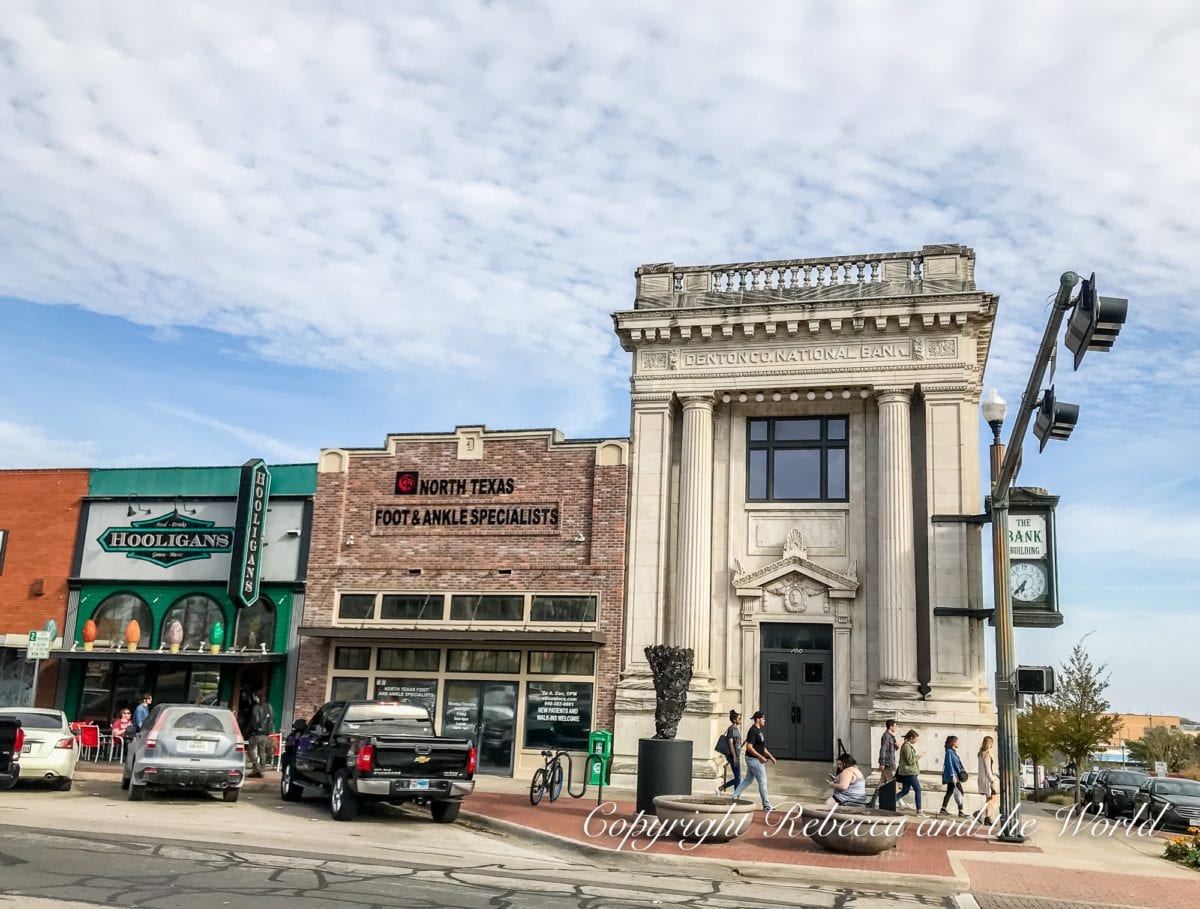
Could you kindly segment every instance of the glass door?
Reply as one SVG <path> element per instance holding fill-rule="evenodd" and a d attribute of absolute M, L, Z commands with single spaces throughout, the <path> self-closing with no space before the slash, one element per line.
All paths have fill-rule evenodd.
<path fill-rule="evenodd" d="M 454 738 L 468 738 L 474 742 L 478 753 L 478 773 L 511 776 L 515 750 L 517 683 L 462 680 L 446 681 L 443 703 L 442 736 Z"/>

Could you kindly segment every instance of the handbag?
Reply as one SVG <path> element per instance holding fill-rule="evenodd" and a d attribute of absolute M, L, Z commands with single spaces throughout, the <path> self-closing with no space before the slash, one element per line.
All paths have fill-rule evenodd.
<path fill-rule="evenodd" d="M 964 783 L 969 780 L 969 773 L 965 769 L 958 771 L 958 777 L 959 781 Z"/>
<path fill-rule="evenodd" d="M 714 746 L 714 750 L 726 757 L 730 757 L 730 745 L 728 735 L 723 733 L 718 738 Z"/>

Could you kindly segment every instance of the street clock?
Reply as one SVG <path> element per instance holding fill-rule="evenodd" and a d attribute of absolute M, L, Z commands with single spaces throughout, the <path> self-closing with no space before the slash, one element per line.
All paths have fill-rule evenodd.
<path fill-rule="evenodd" d="M 1063 621 L 1058 602 L 1056 547 L 1054 513 L 1059 497 L 1050 495 L 1042 488 L 1015 487 L 1010 491 L 1007 535 L 1010 561 L 1009 590 L 1014 625 L 1020 627 L 1058 627 Z"/>

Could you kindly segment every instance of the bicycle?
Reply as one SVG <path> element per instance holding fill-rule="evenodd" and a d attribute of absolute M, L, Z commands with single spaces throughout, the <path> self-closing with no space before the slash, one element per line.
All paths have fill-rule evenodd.
<path fill-rule="evenodd" d="M 532 805 L 538 805 L 545 794 L 549 794 L 551 802 L 555 802 L 560 795 L 563 787 L 564 773 L 562 765 L 562 758 L 566 755 L 569 767 L 570 756 L 566 751 L 560 751 L 542 750 L 541 754 L 544 761 L 544 767 L 535 770 L 530 787 L 530 800 Z"/>

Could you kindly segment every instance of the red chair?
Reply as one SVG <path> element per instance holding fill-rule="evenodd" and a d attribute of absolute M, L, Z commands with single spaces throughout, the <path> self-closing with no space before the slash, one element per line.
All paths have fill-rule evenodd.
<path fill-rule="evenodd" d="M 282 736 L 279 732 L 268 736 L 271 743 L 272 751 L 272 758 L 271 765 L 273 769 L 278 769 L 282 752 Z"/>
<path fill-rule="evenodd" d="M 78 730 L 79 742 L 82 756 L 86 757 L 86 752 L 91 751 L 91 759 L 94 761 L 98 760 L 101 742 L 99 728 L 96 724 L 82 724 Z"/>

